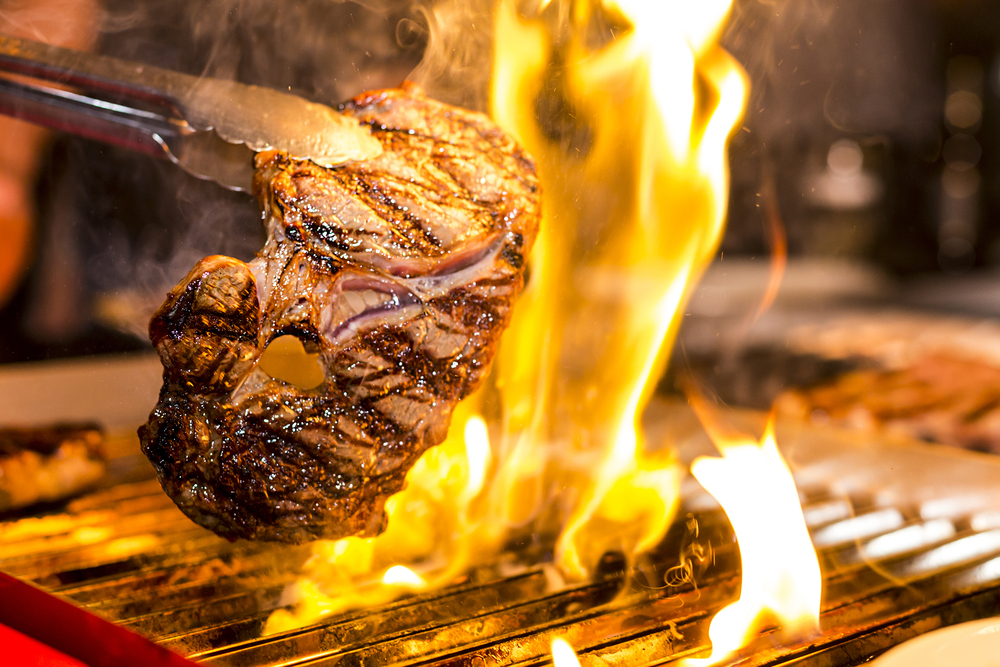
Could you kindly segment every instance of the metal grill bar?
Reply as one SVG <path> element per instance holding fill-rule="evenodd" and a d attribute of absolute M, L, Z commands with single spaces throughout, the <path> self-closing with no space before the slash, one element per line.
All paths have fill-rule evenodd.
<path fill-rule="evenodd" d="M 173 507 L 147 470 L 128 470 L 131 481 L 79 498 L 60 512 L 0 522 L 0 569 L 42 586 L 178 652 L 210 665 L 529 665 L 548 662 L 551 639 L 562 636 L 579 651 L 583 665 L 658 665 L 705 651 L 710 617 L 739 595 L 739 556 L 730 527 L 713 500 L 696 486 L 686 485 L 682 515 L 690 513 L 714 546 L 715 564 L 692 581 L 666 587 L 665 574 L 676 562 L 683 525 L 676 527 L 648 564 L 632 572 L 610 571 L 587 583 L 555 587 L 545 565 L 526 566 L 510 574 L 516 555 L 504 555 L 504 565 L 481 566 L 443 590 L 411 595 L 381 607 L 342 614 L 303 629 L 262 637 L 266 618 L 282 605 L 282 592 L 308 556 L 310 548 L 227 542 L 195 526 Z M 993 517 L 1000 515 L 1000 464 L 991 459 L 898 443 L 855 442 L 850 437 L 801 433 L 782 442 L 783 451 L 796 467 L 808 525 L 819 551 L 825 580 L 821 635 L 789 640 L 767 627 L 734 664 L 852 665 L 910 636 L 943 625 L 995 613 L 1000 587 L 1000 529 Z M 701 435 L 677 442 L 683 459 L 709 452 Z M 696 432 L 675 412 L 665 408 L 661 419 L 676 424 L 678 433 Z M 902 480 L 886 479 L 878 470 L 897 469 Z M 930 486 L 925 478 L 937 475 L 949 481 Z"/>

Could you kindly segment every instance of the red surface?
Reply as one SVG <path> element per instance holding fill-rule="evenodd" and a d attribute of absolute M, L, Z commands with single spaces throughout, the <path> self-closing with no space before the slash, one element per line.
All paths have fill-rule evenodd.
<path fill-rule="evenodd" d="M 0 623 L 0 643 L 5 661 L 11 661 L 7 664 L 23 667 L 86 667 L 85 664 L 12 629 Z"/>
<path fill-rule="evenodd" d="M 57 655 L 61 652 L 80 662 L 47 663 L 15 662 L 2 664 L 53 665 L 71 665 L 77 667 L 82 663 L 90 667 L 119 667 L 123 665 L 140 665 L 146 667 L 194 667 L 194 663 L 157 645 L 135 633 L 120 627 L 11 576 L 0 573 L 0 624 L 45 645 Z M 0 647 L 4 649 L 2 661 L 6 660 L 6 647 L 0 634 Z"/>

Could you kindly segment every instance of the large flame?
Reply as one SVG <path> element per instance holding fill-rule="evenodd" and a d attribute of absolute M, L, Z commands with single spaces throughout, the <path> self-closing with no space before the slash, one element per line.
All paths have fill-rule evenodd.
<path fill-rule="evenodd" d="M 637 420 L 664 365 L 688 291 L 714 253 L 724 224 L 727 196 L 726 144 L 744 108 L 747 86 L 742 69 L 716 42 L 730 10 L 730 0 L 541 0 L 535 3 L 499 0 L 495 11 L 490 113 L 535 157 L 543 190 L 544 219 L 530 262 L 530 280 L 502 342 L 488 385 L 458 407 L 447 442 L 429 451 L 407 477 L 408 487 L 389 501 L 387 532 L 374 539 L 350 538 L 317 546 L 305 577 L 287 594 L 297 605 L 272 617 L 269 632 L 310 622 L 320 615 L 363 604 L 376 604 L 407 590 L 444 585 L 472 563 L 492 559 L 512 531 L 554 536 L 555 560 L 566 578 L 585 578 L 605 551 L 614 550 L 631 557 L 659 542 L 673 518 L 682 469 L 670 452 L 646 449 Z"/>
<path fill-rule="evenodd" d="M 692 474 L 720 502 L 736 532 L 742 564 L 742 580 L 739 600 L 718 612 L 711 622 L 709 634 L 713 651 L 708 658 L 684 660 L 685 667 L 716 664 L 749 641 L 760 624 L 767 620 L 778 621 L 783 631 L 790 634 L 808 633 L 818 629 L 822 581 L 817 557 L 809 536 L 793 477 L 776 445 L 771 419 L 759 444 L 748 437 L 728 435 L 713 427 L 702 409 L 703 419 L 722 458 L 701 457 L 692 462 Z"/>
<path fill-rule="evenodd" d="M 639 552 L 658 541 L 673 515 L 679 469 L 671 460 L 650 461 L 644 455 L 637 420 L 678 324 L 677 313 L 692 283 L 714 251 L 724 222 L 727 191 L 726 140 L 742 112 L 747 88 L 742 70 L 715 41 L 729 10 L 729 2 L 555 2 L 531 18 L 519 14 L 516 0 L 502 0 L 497 10 L 492 113 L 536 158 L 545 196 L 542 231 L 532 261 L 532 282 L 504 339 L 498 364 L 512 462 L 547 460 L 574 499 L 557 546 L 557 561 L 568 576 L 581 578 L 607 549 Z M 612 39 L 613 27 L 594 43 L 599 26 L 615 26 L 622 32 Z"/>

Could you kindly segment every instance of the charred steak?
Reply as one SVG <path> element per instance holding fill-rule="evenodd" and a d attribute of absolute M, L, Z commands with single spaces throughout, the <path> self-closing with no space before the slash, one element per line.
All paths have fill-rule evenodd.
<path fill-rule="evenodd" d="M 144 451 L 155 466 L 164 489 L 191 519 L 225 537 L 296 542 L 320 538 L 376 535 L 384 529 L 384 501 L 403 487 L 404 476 L 424 451 L 444 440 L 454 406 L 482 382 L 523 281 L 523 269 L 541 214 L 533 161 L 487 117 L 429 100 L 415 85 L 365 94 L 342 106 L 342 111 L 368 126 L 384 147 L 381 156 L 329 170 L 273 151 L 256 157 L 255 192 L 263 210 L 269 241 L 250 264 L 220 255 L 203 259 L 170 293 L 151 321 L 150 335 L 164 366 L 164 382 L 157 406 L 139 432 Z M 319 352 L 326 379 L 315 389 L 302 389 L 267 375 L 256 366 L 263 350 L 276 336 L 293 334 L 310 350 Z"/>

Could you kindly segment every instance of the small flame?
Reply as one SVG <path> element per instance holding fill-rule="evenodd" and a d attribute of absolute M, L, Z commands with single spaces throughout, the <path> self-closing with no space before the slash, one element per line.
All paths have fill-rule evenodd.
<path fill-rule="evenodd" d="M 465 451 L 468 469 L 466 486 L 464 492 L 468 501 L 474 498 L 483 487 L 491 458 L 488 430 L 485 421 L 478 415 L 474 415 L 466 421 L 464 433 Z"/>
<path fill-rule="evenodd" d="M 580 667 L 580 662 L 574 650 L 568 642 L 562 638 L 556 638 L 551 641 L 551 651 L 553 659 L 553 667 Z"/>
<path fill-rule="evenodd" d="M 692 475 L 720 502 L 736 532 L 742 563 L 742 582 L 739 600 L 721 610 L 712 621 L 709 632 L 712 645 L 711 657 L 701 659 L 687 659 L 685 666 L 716 664 L 749 641 L 761 622 L 770 614 L 777 619 L 786 633 L 797 634 L 818 630 L 822 580 L 817 557 L 809 536 L 793 477 L 776 445 L 771 419 L 759 444 L 748 438 L 723 435 L 706 423 L 709 433 L 723 457 L 699 457 L 691 466 Z"/>
<path fill-rule="evenodd" d="M 425 580 L 419 575 L 407 567 L 402 565 L 395 565 L 386 570 L 382 578 L 382 583 L 389 585 L 395 585 L 413 588 L 421 588 L 427 585 Z"/>
<path fill-rule="evenodd" d="M 771 256 L 768 282 L 763 296 L 750 324 L 760 318 L 773 304 L 778 294 L 787 265 L 787 238 L 778 208 L 777 195 L 774 179 L 773 168 L 767 168 L 764 173 L 763 180 L 762 196 L 764 207 L 764 213 L 767 224 L 767 235 L 771 248 Z"/>

